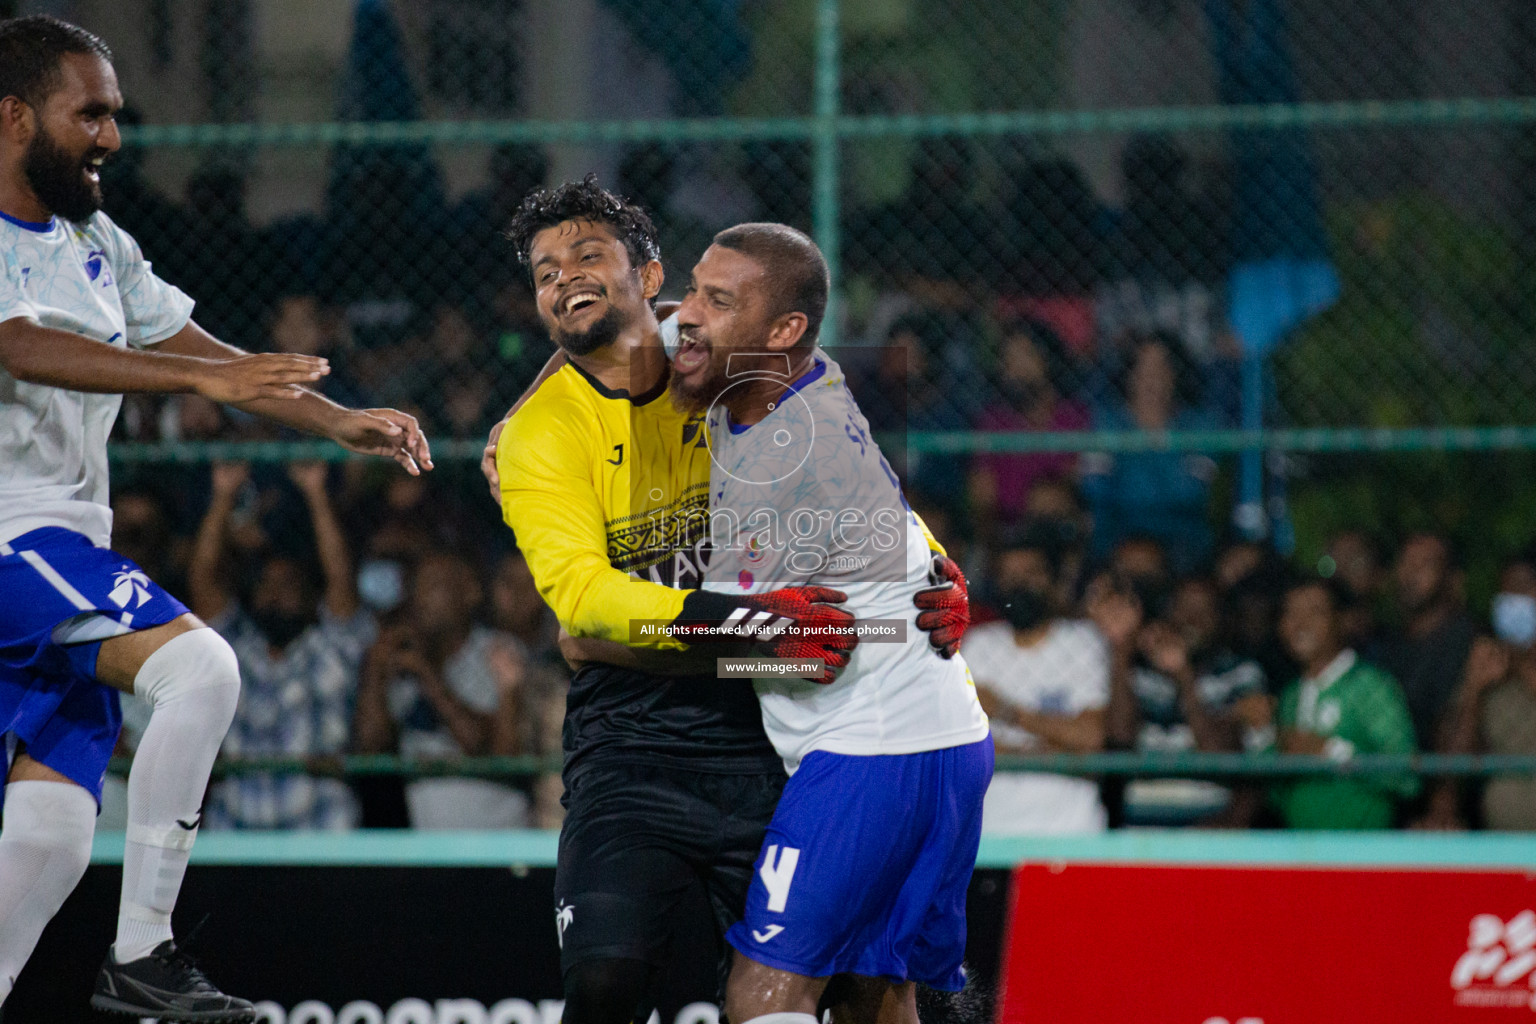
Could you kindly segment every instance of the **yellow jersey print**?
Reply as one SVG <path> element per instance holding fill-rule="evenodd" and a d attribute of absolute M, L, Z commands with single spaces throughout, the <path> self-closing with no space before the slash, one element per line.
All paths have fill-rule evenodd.
<path fill-rule="evenodd" d="M 513 531 L 541 593 L 569 634 L 631 643 L 630 620 L 672 620 L 681 612 L 684 590 L 698 587 L 706 554 L 710 457 L 702 418 L 676 410 L 663 384 L 644 396 L 611 389 L 569 362 L 544 382 L 508 422 L 496 447 L 504 519 Z M 674 641 L 661 641 L 654 646 L 678 647 Z"/>

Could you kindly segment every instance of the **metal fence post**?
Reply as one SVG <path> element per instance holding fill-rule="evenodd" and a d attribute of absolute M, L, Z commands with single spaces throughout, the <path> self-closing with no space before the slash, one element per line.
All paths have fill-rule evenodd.
<path fill-rule="evenodd" d="M 816 58 L 814 104 L 813 208 L 812 213 L 813 234 L 827 261 L 831 282 L 829 303 L 821 330 L 821 344 L 831 346 L 837 342 L 840 275 L 839 178 L 839 139 L 837 122 L 840 106 L 840 73 L 839 0 L 818 0 L 816 19 Z"/>

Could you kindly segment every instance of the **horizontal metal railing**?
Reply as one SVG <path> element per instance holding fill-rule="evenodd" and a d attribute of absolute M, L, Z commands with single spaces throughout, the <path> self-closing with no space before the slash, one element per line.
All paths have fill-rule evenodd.
<path fill-rule="evenodd" d="M 1169 753 L 1108 752 L 1091 754 L 999 754 L 996 760 L 997 770 L 1043 772 L 1075 776 L 1190 777 L 1221 779 L 1263 779 L 1320 776 L 1360 777 L 1409 774 L 1428 777 L 1536 776 L 1536 755 L 1371 754 L 1340 761 L 1308 755 L 1191 752 Z M 376 753 L 310 757 L 252 756 L 219 760 L 214 775 L 227 778 L 258 774 L 304 774 L 328 777 L 439 777 L 444 776 L 510 779 L 560 772 L 563 763 L 558 756 L 473 757 L 445 760 L 417 760 Z M 131 761 L 120 757 L 112 762 L 113 773 L 125 773 Z"/>

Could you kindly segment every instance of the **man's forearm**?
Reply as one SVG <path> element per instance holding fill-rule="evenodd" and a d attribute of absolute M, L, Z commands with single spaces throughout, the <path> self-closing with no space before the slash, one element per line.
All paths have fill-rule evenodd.
<path fill-rule="evenodd" d="M 46 328 L 31 320 L 15 319 L 0 323 L 0 365 L 18 381 L 90 393 L 179 393 L 193 391 L 206 362 L 187 353 L 150 352 L 114 346 L 72 332 Z"/>
<path fill-rule="evenodd" d="M 325 583 L 325 598 L 331 612 L 341 619 L 349 619 L 357 612 L 358 600 L 349 549 L 327 493 L 322 489 L 318 493 L 305 495 L 312 521 L 321 568 Z"/>
<path fill-rule="evenodd" d="M 1039 713 L 1023 708 L 1016 708 L 1013 713 L 1016 725 L 1044 740 L 1052 747 L 1072 753 L 1095 753 L 1101 751 L 1104 745 L 1104 730 L 1102 720 L 1095 722 L 1080 715 L 1071 718 Z"/>
<path fill-rule="evenodd" d="M 603 663 L 659 676 L 705 675 L 715 673 L 717 658 L 722 656 L 719 650 L 704 651 L 697 647 L 684 650 L 672 650 L 662 651 L 637 648 L 613 641 L 591 638 L 577 638 L 562 632 L 559 641 L 560 652 L 573 670 L 587 663 Z"/>
<path fill-rule="evenodd" d="M 1106 711 L 1106 738 L 1116 749 L 1130 749 L 1135 746 L 1140 726 L 1140 717 L 1138 705 L 1131 683 L 1131 657 L 1128 652 L 1117 648 L 1111 652 L 1110 682 L 1110 695 Z"/>
<path fill-rule="evenodd" d="M 269 419 L 295 429 L 322 436 L 329 436 L 337 416 L 348 410 L 310 388 L 300 387 L 301 397 L 294 399 L 264 399 L 235 403 L 235 407 L 243 411 Z M 160 344 L 156 351 L 170 356 L 191 357 L 200 360 L 214 360 L 227 359 L 247 354 L 244 350 L 220 341 L 191 320 L 183 329 Z"/>
<path fill-rule="evenodd" d="M 187 576 L 188 586 L 194 612 L 204 619 L 210 619 L 222 613 L 228 602 L 228 595 L 221 581 L 219 571 L 227 525 L 236 499 L 233 494 L 215 493 L 195 538 Z"/>

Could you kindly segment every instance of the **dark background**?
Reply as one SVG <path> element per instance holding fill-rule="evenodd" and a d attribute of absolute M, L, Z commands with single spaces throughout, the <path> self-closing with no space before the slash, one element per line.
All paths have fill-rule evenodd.
<path fill-rule="evenodd" d="M 207 916 L 189 948 L 221 988 L 254 1000 L 272 1000 L 290 1010 L 304 1000 L 319 1000 L 337 1010 L 352 1000 L 369 1000 L 386 1010 L 399 999 L 471 998 L 490 1006 L 504 998 L 560 999 L 558 948 L 553 940 L 553 869 L 366 867 L 193 867 L 188 873 L 176 914 L 177 935 L 186 936 Z M 114 936 L 121 868 L 99 865 L 93 866 L 43 936 L 4 1009 L 3 1024 L 65 1024 L 124 1020 L 92 1011 L 88 1003 L 100 962 Z M 989 1020 L 1007 903 L 1008 871 L 980 870 L 973 879 L 969 901 L 972 989 L 957 997 L 925 995 L 926 1020 Z M 706 909 L 701 900 L 680 926 L 673 966 L 659 994 L 661 1018 L 667 1024 L 690 1002 L 716 1002 L 716 950 Z"/>

